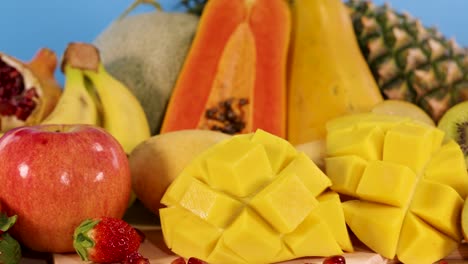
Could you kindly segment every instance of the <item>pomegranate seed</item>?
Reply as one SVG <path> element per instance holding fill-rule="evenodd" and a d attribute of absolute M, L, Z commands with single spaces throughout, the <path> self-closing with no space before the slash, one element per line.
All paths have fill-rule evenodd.
<path fill-rule="evenodd" d="M 141 254 L 137 252 L 132 252 L 134 253 L 130 253 L 123 262 L 122 264 L 150 264 L 149 260 L 141 255 Z"/>
<path fill-rule="evenodd" d="M 204 262 L 204 261 L 194 257 L 190 257 L 187 262 L 187 264 L 206 264 L 206 262 Z"/>
<path fill-rule="evenodd" d="M 325 258 L 322 264 L 346 264 L 346 260 L 345 260 L 344 256 L 338 255 L 334 256 L 333 256 Z"/>
<path fill-rule="evenodd" d="M 176 259 L 171 262 L 171 264 L 186 264 L 185 259 L 181 257 L 180 257 Z"/>
<path fill-rule="evenodd" d="M 14 115 L 21 120 L 26 120 L 33 111 L 36 106 L 34 99 L 39 97 L 35 87 L 25 90 L 25 85 L 23 77 L 19 71 L 5 62 L 0 57 L 0 115 L 9 116 Z"/>

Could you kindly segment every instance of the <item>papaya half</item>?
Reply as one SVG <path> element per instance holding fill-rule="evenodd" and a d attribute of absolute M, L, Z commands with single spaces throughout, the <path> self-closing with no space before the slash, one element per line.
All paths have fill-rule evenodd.
<path fill-rule="evenodd" d="M 196 34 L 174 88 L 169 101 L 160 133 L 186 129 L 206 129 L 219 131 L 229 134 L 239 134 L 252 132 L 259 128 L 278 136 L 286 138 L 286 71 L 291 21 L 289 4 L 283 0 L 209 0 L 201 17 Z"/>
<path fill-rule="evenodd" d="M 288 125 L 287 138 L 294 145 L 325 138 L 325 125 L 328 120 L 349 113 L 370 111 L 375 105 L 383 100 L 376 82 L 360 50 L 348 12 L 341 0 L 295 0 L 292 4 L 292 32 L 288 71 Z"/>

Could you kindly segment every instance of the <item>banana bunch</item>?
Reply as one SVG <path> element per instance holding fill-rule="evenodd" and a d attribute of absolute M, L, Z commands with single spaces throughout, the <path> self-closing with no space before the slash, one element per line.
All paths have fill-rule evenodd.
<path fill-rule="evenodd" d="M 106 71 L 101 62 L 99 51 L 95 46 L 85 43 L 70 43 L 65 51 L 62 63 L 62 70 L 65 76 L 64 90 L 55 108 L 51 113 L 41 124 L 83 124 L 94 125 L 102 127 L 113 136 L 122 146 L 126 153 L 130 153 L 134 147 L 151 136 L 148 121 L 143 109 L 138 100 L 125 85 L 118 81 Z"/>

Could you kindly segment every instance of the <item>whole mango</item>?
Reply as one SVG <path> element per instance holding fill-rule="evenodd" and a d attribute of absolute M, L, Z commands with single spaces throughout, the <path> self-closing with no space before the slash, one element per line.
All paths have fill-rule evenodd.
<path fill-rule="evenodd" d="M 459 146 L 452 140 L 444 141 L 444 132 L 430 125 L 410 118 L 371 113 L 342 116 L 327 123 L 326 153 L 325 165 L 327 174 L 332 182 L 331 190 L 350 197 L 343 205 L 346 222 L 354 234 L 371 249 L 389 259 L 397 258 L 404 263 L 433 263 L 449 254 L 456 249 L 462 239 L 460 215 L 464 199 L 468 193 L 468 176 L 463 154 Z"/>

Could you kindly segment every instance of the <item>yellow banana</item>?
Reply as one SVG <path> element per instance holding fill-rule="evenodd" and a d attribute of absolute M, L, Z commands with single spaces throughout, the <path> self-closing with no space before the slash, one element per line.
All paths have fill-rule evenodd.
<path fill-rule="evenodd" d="M 84 76 L 80 70 L 74 68 L 69 65 L 65 65 L 64 71 L 65 75 L 65 83 L 64 90 L 54 109 L 41 124 L 82 124 L 99 125 L 99 115 L 95 101 L 87 89 L 88 89 L 85 84 Z"/>
<path fill-rule="evenodd" d="M 96 70 L 84 70 L 83 72 L 91 81 L 98 95 L 102 109 L 102 126 L 119 141 L 124 149 L 129 154 L 133 150 L 135 146 L 147 139 L 151 137 L 149 125 L 146 115 L 139 101 L 124 84 L 117 80 L 106 71 L 103 65 L 100 63 Z"/>

